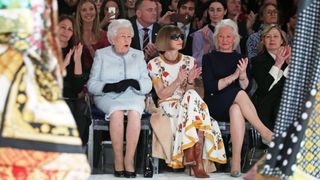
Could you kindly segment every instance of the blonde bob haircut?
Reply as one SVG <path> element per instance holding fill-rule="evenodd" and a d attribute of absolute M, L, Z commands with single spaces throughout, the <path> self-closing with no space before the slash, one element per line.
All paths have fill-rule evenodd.
<path fill-rule="evenodd" d="M 285 46 L 288 45 L 288 40 L 285 33 L 279 26 L 275 24 L 273 24 L 265 26 L 262 32 L 261 31 L 260 39 L 259 43 L 257 47 L 258 53 L 262 53 L 266 51 L 265 40 L 265 36 L 273 29 L 277 29 L 280 33 L 281 37 L 283 41 L 283 44 L 282 42 L 281 46 Z"/>
<path fill-rule="evenodd" d="M 217 23 L 217 24 L 215 28 L 215 31 L 213 35 L 214 44 L 217 50 L 219 50 L 218 38 L 218 34 L 219 34 L 221 28 L 227 27 L 231 27 L 233 35 L 234 35 L 235 39 L 234 43 L 233 44 L 233 50 L 235 50 L 239 44 L 240 40 L 240 36 L 238 32 L 238 27 L 236 23 L 233 20 L 229 19 L 224 19 Z"/>
<path fill-rule="evenodd" d="M 182 32 L 177 26 L 171 25 L 166 25 L 159 30 L 156 38 L 155 45 L 158 51 L 163 52 L 170 50 L 172 50 L 172 47 L 170 45 L 170 40 L 171 42 L 170 36 L 176 34 L 182 34 Z M 184 46 L 185 42 L 184 44 L 183 42 L 183 48 Z"/>

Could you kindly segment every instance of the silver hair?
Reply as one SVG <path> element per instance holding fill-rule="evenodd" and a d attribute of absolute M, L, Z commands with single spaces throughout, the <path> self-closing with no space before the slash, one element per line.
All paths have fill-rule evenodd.
<path fill-rule="evenodd" d="M 233 50 L 235 50 L 239 44 L 240 40 L 240 36 L 238 32 L 238 27 L 237 25 L 233 20 L 229 19 L 224 19 L 222 20 L 218 23 L 217 24 L 215 28 L 215 33 L 214 31 L 213 38 L 214 44 L 217 50 L 218 49 L 219 49 L 218 43 L 217 36 L 221 28 L 226 27 L 227 27 L 227 26 L 232 28 L 234 36 L 235 36 L 235 41 L 233 45 Z"/>
<path fill-rule="evenodd" d="M 132 25 L 130 21 L 126 19 L 114 19 L 116 20 L 112 20 L 108 27 L 107 35 L 108 41 L 109 39 L 110 44 L 114 45 L 114 41 L 113 41 L 118 32 L 119 29 L 122 28 L 129 28 L 131 32 L 131 36 L 133 37 L 134 35 L 134 31 Z"/>

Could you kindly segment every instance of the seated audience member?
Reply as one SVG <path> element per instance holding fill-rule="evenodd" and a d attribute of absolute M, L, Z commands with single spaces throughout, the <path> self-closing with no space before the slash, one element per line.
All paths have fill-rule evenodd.
<path fill-rule="evenodd" d="M 89 76 L 91 67 L 93 62 L 93 58 L 97 49 L 103 48 L 109 45 L 108 40 L 106 36 L 106 32 L 100 29 L 98 12 L 96 7 L 93 1 L 89 0 L 83 0 L 79 2 L 77 9 L 75 25 L 74 31 L 75 39 L 76 44 L 80 42 L 83 44 L 83 50 L 81 58 L 83 65 L 83 74 L 87 82 Z"/>
<path fill-rule="evenodd" d="M 259 14 L 260 20 L 262 21 L 262 25 L 260 27 L 259 31 L 250 35 L 247 41 L 247 48 L 248 58 L 250 59 L 255 56 L 257 55 L 257 45 L 259 44 L 260 40 L 260 36 L 263 29 L 266 25 L 273 24 L 277 24 L 278 22 L 279 17 L 278 16 L 278 9 L 276 5 L 271 3 L 266 3 L 268 4 L 264 4 L 260 9 Z"/>
<path fill-rule="evenodd" d="M 108 38 L 112 45 L 102 49 L 97 50 L 90 76 L 88 83 L 88 89 L 94 96 L 94 101 L 97 107 L 103 111 L 110 120 L 110 134 L 115 157 L 114 176 L 135 177 L 134 156 L 140 132 L 140 121 L 145 105 L 144 100 L 146 94 L 150 92 L 152 85 L 144 59 L 143 52 L 129 47 L 134 34 L 130 21 L 123 19 L 119 19 L 111 22 L 108 29 Z M 123 147 L 124 115 L 127 115 L 128 119 L 126 134 L 126 153 L 123 158 Z"/>
<path fill-rule="evenodd" d="M 98 15 L 100 12 L 101 7 L 105 0 L 91 0 L 94 2 L 97 9 Z"/>
<path fill-rule="evenodd" d="M 168 7 L 169 9 L 169 11 L 176 12 L 177 11 L 177 7 L 178 3 L 179 0 L 170 0 L 170 3 Z"/>
<path fill-rule="evenodd" d="M 129 19 L 135 16 L 136 15 L 135 4 L 137 0 L 124 0 L 125 4 L 124 2 L 124 6 L 123 11 L 124 9 L 123 16 L 124 18 Z"/>
<path fill-rule="evenodd" d="M 290 62 L 291 48 L 286 44 L 288 44 L 285 33 L 278 26 L 274 25 L 270 25 L 265 27 L 263 31 L 262 31 L 260 43 L 258 47 L 259 53 L 258 55 L 252 58 L 252 66 L 253 76 L 258 86 L 254 99 L 255 106 L 258 114 L 263 123 L 270 129 L 274 128 L 276 116 L 279 108 L 283 88 L 285 81 L 288 76 L 288 71 Z"/>
<path fill-rule="evenodd" d="M 78 98 L 78 93 L 80 93 L 85 83 L 85 80 L 83 76 L 82 67 L 81 57 L 83 45 L 80 42 L 78 45 L 74 45 L 73 41 L 73 37 L 74 21 L 73 17 L 68 15 L 62 15 L 59 17 L 58 30 L 58 38 L 62 51 L 64 59 L 64 67 L 66 70 L 66 75 L 63 82 L 63 96 L 73 115 L 77 124 L 78 131 L 84 147 L 88 140 L 89 129 L 90 121 L 84 117 L 83 108 L 86 108 L 86 104 L 83 100 Z"/>
<path fill-rule="evenodd" d="M 121 17 L 121 8 L 119 0 L 106 0 L 102 3 L 99 15 L 100 21 L 100 27 L 105 31 L 107 31 L 107 28 L 111 20 L 116 19 L 122 18 Z"/>
<path fill-rule="evenodd" d="M 196 61 L 198 66 L 202 68 L 202 59 L 203 55 L 208 53 L 215 49 L 213 38 L 213 35 L 215 27 L 218 22 L 223 19 L 227 12 L 227 7 L 224 0 L 211 0 L 209 4 L 208 11 L 207 9 L 209 20 L 209 24 L 208 24 L 201 29 L 193 33 L 192 54 Z"/>
<path fill-rule="evenodd" d="M 248 32 L 251 32 L 252 30 L 252 26 L 254 22 L 255 18 L 255 15 L 251 11 L 247 16 L 247 20 L 245 21 L 241 20 L 239 16 L 242 14 L 241 4 L 241 0 L 227 0 L 227 18 L 230 19 L 234 20 L 237 24 L 238 26 L 238 30 L 240 37 L 240 42 L 239 44 L 241 49 L 241 53 L 245 54 L 247 52 L 246 47 L 246 41 L 248 37 Z"/>
<path fill-rule="evenodd" d="M 238 46 L 239 40 L 239 36 L 237 26 L 234 21 L 227 19 L 220 21 L 217 25 L 213 36 L 217 50 L 203 56 L 203 77 L 205 97 L 204 100 L 208 105 L 211 116 L 218 121 L 230 122 L 230 128 L 232 147 L 231 176 L 236 177 L 240 176 L 241 149 L 245 132 L 245 120 L 248 120 L 258 131 L 266 142 L 271 142 L 272 136 L 272 132 L 264 126 L 258 116 L 254 106 L 247 93 L 250 89 L 250 81 L 248 63 L 248 59 L 233 50 Z"/>
<path fill-rule="evenodd" d="M 184 35 L 179 28 L 173 25 L 166 25 L 159 32 L 156 41 L 156 46 L 159 51 L 164 53 L 159 56 L 149 61 L 148 66 L 149 73 L 152 79 L 154 88 L 156 93 L 159 98 L 159 107 L 163 109 L 165 113 L 170 120 L 173 137 L 171 161 L 167 165 L 173 168 L 182 168 L 186 165 L 193 170 L 196 177 L 209 177 L 206 172 L 203 163 L 203 159 L 208 159 L 215 162 L 226 163 L 226 158 L 221 135 L 218 125 L 216 121 L 211 121 L 207 106 L 198 94 L 193 89 L 194 81 L 201 73 L 201 67 L 198 68 L 193 57 L 178 53 L 183 46 Z"/>
<path fill-rule="evenodd" d="M 191 35 L 192 33 L 196 31 L 195 26 L 195 25 L 193 22 L 194 16 L 195 18 L 196 5 L 197 1 L 195 0 L 180 0 L 178 3 L 177 7 L 178 9 L 178 14 L 186 16 L 190 20 L 179 22 L 181 21 L 177 21 L 176 23 L 177 27 L 179 27 L 184 35 L 185 39 L 184 40 L 184 47 L 179 51 L 183 54 L 187 55 L 192 56 L 192 49 L 193 39 Z"/>
<path fill-rule="evenodd" d="M 136 4 L 135 5 L 136 13 L 136 17 L 132 18 L 131 21 L 136 36 L 134 36 L 132 42 L 131 47 L 144 51 L 145 59 L 147 61 L 157 56 L 158 56 L 158 52 L 154 44 L 158 30 L 160 29 L 160 25 L 156 23 L 157 21 L 157 12 L 158 14 L 157 1 L 155 0 L 137 0 Z"/>

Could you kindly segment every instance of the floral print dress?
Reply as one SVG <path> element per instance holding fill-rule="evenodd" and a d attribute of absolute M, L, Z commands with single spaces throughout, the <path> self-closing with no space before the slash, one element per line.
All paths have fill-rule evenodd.
<path fill-rule="evenodd" d="M 186 82 L 176 89 L 172 96 L 158 101 L 159 105 L 170 119 L 172 128 L 173 142 L 171 161 L 168 165 L 173 168 L 183 168 L 183 157 L 184 155 L 183 150 L 190 148 L 199 140 L 197 132 L 197 129 L 203 131 L 205 136 L 203 152 L 203 158 L 216 162 L 222 163 L 226 163 L 226 158 L 224 146 L 220 130 L 216 121 L 210 118 L 209 112 L 206 104 L 197 93 L 196 91 L 191 89 L 186 91 Z M 180 54 L 176 62 L 171 62 L 165 59 L 162 55 L 151 60 L 148 64 L 148 70 L 154 84 L 161 82 L 166 87 L 175 81 L 178 75 L 180 67 L 190 70 L 194 66 L 195 62 L 193 57 Z"/>

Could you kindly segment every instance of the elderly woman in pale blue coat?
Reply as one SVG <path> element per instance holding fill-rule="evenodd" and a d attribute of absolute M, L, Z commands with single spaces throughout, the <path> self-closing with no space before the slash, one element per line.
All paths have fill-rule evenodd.
<path fill-rule="evenodd" d="M 128 20 L 122 19 L 112 21 L 109 25 L 107 35 L 112 46 L 97 50 L 95 56 L 93 65 L 88 83 L 88 89 L 94 96 L 94 101 L 97 107 L 103 111 L 110 120 L 110 132 L 114 153 L 114 175 L 118 177 L 135 177 L 134 162 L 134 156 L 140 132 L 140 121 L 145 105 L 145 95 L 151 91 L 152 83 L 149 77 L 143 52 L 129 47 L 134 34 L 131 24 Z M 126 153 L 123 157 L 123 137 L 124 127 L 123 123 L 124 115 L 127 115 L 128 120 L 126 134 Z"/>

